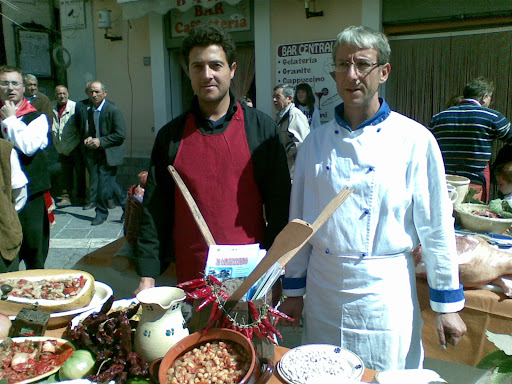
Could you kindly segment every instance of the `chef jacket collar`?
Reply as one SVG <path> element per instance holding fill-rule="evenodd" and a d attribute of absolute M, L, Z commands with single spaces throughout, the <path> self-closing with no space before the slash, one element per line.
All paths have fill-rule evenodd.
<path fill-rule="evenodd" d="M 387 103 L 381 98 L 379 98 L 380 107 L 376 114 L 358 126 L 357 129 L 363 128 L 367 126 L 378 125 L 388 117 L 391 111 Z M 343 119 L 344 113 L 344 103 L 342 103 L 335 108 L 335 118 L 337 123 L 342 127 L 352 132 L 352 129 L 347 122 Z"/>
<path fill-rule="evenodd" d="M 207 132 L 216 130 L 224 128 L 229 124 L 234 114 L 237 110 L 237 101 L 234 95 L 230 89 L 229 93 L 230 99 L 230 104 L 227 112 L 225 115 L 215 122 L 209 119 L 205 118 L 200 109 L 197 96 L 194 96 L 192 101 L 191 112 L 195 115 L 196 121 L 197 126 L 201 129 Z"/>

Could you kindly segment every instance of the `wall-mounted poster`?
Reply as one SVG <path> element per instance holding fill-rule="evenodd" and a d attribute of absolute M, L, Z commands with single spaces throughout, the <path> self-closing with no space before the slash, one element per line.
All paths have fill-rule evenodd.
<path fill-rule="evenodd" d="M 334 118 L 334 107 L 341 103 L 341 99 L 337 93 L 336 84 L 332 75 L 332 48 L 335 40 L 307 42 L 285 44 L 277 46 L 276 65 L 276 82 L 296 86 L 301 83 L 306 83 L 311 86 L 316 97 L 316 106 L 320 113 L 321 122 L 326 123 Z"/>
<path fill-rule="evenodd" d="M 44 77 L 51 77 L 52 73 L 50 49 L 50 40 L 49 33 L 45 31 L 30 31 L 19 29 L 17 33 L 18 37 L 18 65 L 24 73 L 28 73 Z"/>

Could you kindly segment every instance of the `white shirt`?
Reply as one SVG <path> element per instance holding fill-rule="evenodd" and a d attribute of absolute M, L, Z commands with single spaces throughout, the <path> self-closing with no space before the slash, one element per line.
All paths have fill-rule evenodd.
<path fill-rule="evenodd" d="M 2 120 L 1 125 L 3 138 L 9 141 L 24 154 L 28 156 L 33 156 L 38 150 L 42 150 L 48 146 L 48 141 L 49 123 L 46 115 L 42 114 L 31 122 L 28 127 L 22 120 L 22 117 L 11 116 Z"/>
<path fill-rule="evenodd" d="M 93 107 L 93 117 L 95 126 L 96 138 L 100 138 L 101 136 L 100 127 L 100 123 L 99 121 L 101 112 L 106 100 L 105 98 L 98 107 L 99 108 Z"/>
<path fill-rule="evenodd" d="M 11 186 L 15 200 L 15 207 L 16 211 L 21 210 L 26 203 L 27 197 L 27 188 L 28 180 L 21 167 L 19 160 L 18 155 L 15 149 L 12 149 L 10 158 L 11 170 Z"/>

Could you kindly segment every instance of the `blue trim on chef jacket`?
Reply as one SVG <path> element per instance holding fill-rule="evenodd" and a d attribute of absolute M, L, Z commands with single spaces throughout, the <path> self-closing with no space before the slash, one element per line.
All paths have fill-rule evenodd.
<path fill-rule="evenodd" d="M 453 303 L 460 302 L 464 300 L 463 286 L 461 284 L 458 290 L 436 290 L 429 287 L 430 298 L 433 302 L 442 303 Z"/>
<path fill-rule="evenodd" d="M 379 97 L 380 107 L 376 114 L 372 117 L 361 124 L 357 129 L 363 128 L 367 126 L 373 125 L 377 125 L 386 119 L 390 115 L 391 111 L 387 103 L 381 98 Z M 348 130 L 348 131 L 352 131 L 351 127 L 347 123 L 343 118 L 344 112 L 344 102 L 335 108 L 335 118 L 337 123 L 342 127 Z"/>
<path fill-rule="evenodd" d="M 306 277 L 300 278 L 285 278 L 287 277 L 283 278 L 283 289 L 290 289 L 288 290 L 295 289 L 300 289 L 305 287 L 306 285 Z"/>

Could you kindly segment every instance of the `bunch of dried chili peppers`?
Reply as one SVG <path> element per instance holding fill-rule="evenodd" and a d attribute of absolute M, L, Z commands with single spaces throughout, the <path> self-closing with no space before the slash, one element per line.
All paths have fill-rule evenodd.
<path fill-rule="evenodd" d="M 96 374 L 86 378 L 94 382 L 108 382 L 115 379 L 116 384 L 123 384 L 131 377 L 149 377 L 149 364 L 143 360 L 141 356 L 132 351 L 132 329 L 135 325 L 130 320 L 138 311 L 140 304 L 126 309 L 110 312 L 115 297 L 111 296 L 105 303 L 100 311 L 92 314 L 83 320 L 79 325 L 72 329 L 68 327 L 64 337 L 74 342 L 79 349 L 88 349 L 94 354 L 99 367 Z"/>
<path fill-rule="evenodd" d="M 232 329 L 241 333 L 252 341 L 254 335 L 261 339 L 266 338 L 276 345 L 277 343 L 276 336 L 283 340 L 282 335 L 276 327 L 278 320 L 282 318 L 292 322 L 294 320 L 286 314 L 265 303 L 258 308 L 251 299 L 247 301 L 250 318 L 250 322 L 243 319 L 239 321 L 224 309 L 224 304 L 229 298 L 224 285 L 215 277 L 210 275 L 203 278 L 188 281 L 177 285 L 177 287 L 181 288 L 187 293 L 187 298 L 202 301 L 197 307 L 195 311 L 200 311 L 212 303 L 212 308 L 207 325 L 203 329 L 203 333 L 212 327 Z"/>

